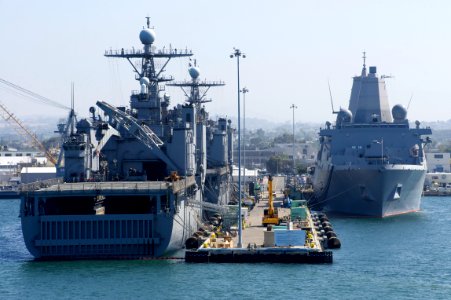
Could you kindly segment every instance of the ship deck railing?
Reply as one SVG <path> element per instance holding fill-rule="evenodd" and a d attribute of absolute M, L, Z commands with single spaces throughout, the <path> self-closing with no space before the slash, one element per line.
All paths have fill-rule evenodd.
<path fill-rule="evenodd" d="M 180 48 L 174 48 L 170 47 L 161 49 L 152 48 L 151 51 L 147 52 L 141 49 L 136 49 L 134 48 L 130 49 L 126 49 L 122 48 L 113 50 L 114 49 L 105 50 L 104 56 L 125 57 L 138 57 L 141 55 L 146 55 L 150 54 L 156 57 L 162 56 L 164 57 L 169 55 L 172 56 L 189 56 L 193 55 L 192 50 L 185 48 L 186 49 Z"/>
<path fill-rule="evenodd" d="M 419 127 L 413 128 L 409 128 L 409 124 L 407 123 L 393 123 L 380 122 L 376 123 L 347 123 L 339 125 L 333 125 L 332 128 L 320 128 L 320 131 L 325 131 L 334 129 L 353 128 L 407 128 L 413 130 L 420 131 L 422 135 L 423 134 L 430 134 L 430 127 L 420 128 Z"/>
<path fill-rule="evenodd" d="M 33 183 L 34 184 L 23 185 L 20 190 L 22 193 L 27 192 L 38 192 L 42 193 L 46 192 L 50 193 L 61 192 L 88 192 L 114 192 L 123 193 L 128 191 L 139 192 L 158 191 L 171 189 L 174 194 L 185 188 L 187 188 L 195 184 L 195 179 L 193 175 L 184 179 L 172 182 L 166 181 L 121 181 L 99 182 L 87 182 L 65 183 L 60 179 L 53 183 L 44 181 Z"/>

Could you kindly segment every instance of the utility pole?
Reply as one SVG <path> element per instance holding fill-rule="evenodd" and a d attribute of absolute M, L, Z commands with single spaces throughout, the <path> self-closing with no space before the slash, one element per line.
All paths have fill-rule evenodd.
<path fill-rule="evenodd" d="M 240 91 L 243 93 L 243 167 L 244 165 L 243 173 L 243 177 L 244 177 L 243 181 L 244 193 L 246 193 L 246 145 L 245 147 L 246 139 L 246 105 L 245 96 L 249 91 L 246 87 L 242 87 L 244 88 Z"/>
<path fill-rule="evenodd" d="M 293 103 L 290 107 L 293 111 L 293 125 L 292 123 L 293 129 L 293 141 L 292 150 L 293 168 L 293 172 L 294 176 L 296 174 L 295 165 L 295 128 L 294 113 L 295 109 L 299 108 L 294 104 Z"/>
<path fill-rule="evenodd" d="M 241 57 L 245 58 L 246 56 L 238 49 L 234 48 L 234 52 L 230 55 L 230 59 L 236 57 L 237 61 L 237 78 L 238 112 L 238 200 L 238 232 L 239 238 L 237 247 L 242 249 L 242 225 L 241 204 L 242 201 L 241 196 L 241 131 L 240 124 L 241 126 L 240 117 L 241 119 L 240 112 L 240 67 L 239 62 Z"/>

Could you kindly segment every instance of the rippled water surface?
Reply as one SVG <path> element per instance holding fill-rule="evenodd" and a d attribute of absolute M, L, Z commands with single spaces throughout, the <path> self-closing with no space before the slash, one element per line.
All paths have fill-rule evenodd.
<path fill-rule="evenodd" d="M 334 263 L 330 265 L 262 264 L 189 264 L 179 261 L 84 261 L 62 262 L 34 262 L 24 246 L 20 225 L 18 200 L 0 200 L 0 299 L 37 299 L 92 298 L 127 299 L 135 298 L 154 299 L 303 299 L 363 299 L 409 299 L 413 298 L 450 299 L 451 289 L 451 197 L 425 197 L 422 204 L 422 212 L 383 219 L 331 218 L 331 222 L 342 243 L 342 249 L 334 252 Z"/>

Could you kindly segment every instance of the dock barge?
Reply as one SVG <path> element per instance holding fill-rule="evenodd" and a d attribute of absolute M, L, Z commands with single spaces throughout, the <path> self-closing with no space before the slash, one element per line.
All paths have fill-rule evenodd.
<path fill-rule="evenodd" d="M 244 210 L 242 238 L 242 244 L 246 247 L 240 248 L 233 247 L 237 244 L 238 238 L 213 232 L 197 249 L 186 249 L 185 254 L 185 261 L 191 263 L 205 263 L 209 262 L 220 263 L 249 263 L 260 262 L 283 263 L 333 263 L 333 252 L 329 249 L 339 248 L 341 244 L 332 229 L 330 222 L 324 214 L 310 211 L 305 200 L 291 200 L 291 208 L 283 208 L 281 198 L 276 196 L 275 202 L 281 222 L 277 225 L 269 225 L 265 228 L 262 224 L 262 217 L 268 205 L 269 194 L 265 193 L 266 197 L 254 205 L 250 211 Z"/>

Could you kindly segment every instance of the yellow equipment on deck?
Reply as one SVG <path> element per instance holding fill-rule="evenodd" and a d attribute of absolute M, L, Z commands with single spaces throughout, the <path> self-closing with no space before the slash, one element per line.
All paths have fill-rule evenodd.
<path fill-rule="evenodd" d="M 278 209 L 274 208 L 273 201 L 272 180 L 272 176 L 270 175 L 268 179 L 268 192 L 269 196 L 268 201 L 268 209 L 264 209 L 264 215 L 262 219 L 262 226 L 266 226 L 270 224 L 274 225 L 278 225 L 280 222 L 278 216 Z"/>

